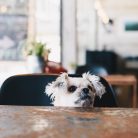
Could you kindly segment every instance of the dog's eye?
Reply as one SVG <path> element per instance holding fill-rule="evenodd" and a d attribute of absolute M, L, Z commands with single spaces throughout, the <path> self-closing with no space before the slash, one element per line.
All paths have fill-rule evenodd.
<path fill-rule="evenodd" d="M 93 90 L 91 86 L 89 85 L 88 84 L 88 89 L 90 89 L 92 91 Z"/>
<path fill-rule="evenodd" d="M 77 88 L 77 87 L 72 85 L 72 87 L 71 85 L 68 89 L 69 92 L 74 92 Z"/>

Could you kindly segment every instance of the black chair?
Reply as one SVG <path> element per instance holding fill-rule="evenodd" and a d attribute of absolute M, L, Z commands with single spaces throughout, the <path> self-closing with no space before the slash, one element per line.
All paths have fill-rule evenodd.
<path fill-rule="evenodd" d="M 44 93 L 45 91 L 45 87 L 47 84 L 47 83 L 51 82 L 57 78 L 57 75 L 36 74 L 35 74 L 31 75 L 21 75 L 13 76 L 7 79 L 3 84 L 0 91 L 0 105 L 19 105 L 38 106 L 52 106 L 50 98 Z M 104 94 L 100 100 L 97 96 L 95 100 L 94 106 L 99 107 L 115 107 L 117 106 L 116 102 L 116 98 L 112 89 L 109 85 L 106 80 L 101 77 L 101 81 L 106 88 L 107 93 Z M 80 77 L 80 75 L 70 75 L 68 76 L 76 77 Z"/>
<path fill-rule="evenodd" d="M 87 50 L 86 53 L 86 65 L 97 65 L 101 66 L 105 68 L 109 74 L 114 74 L 118 72 L 120 66 L 119 61 L 122 60 L 118 58 L 120 57 L 115 53 L 111 51 L 91 51 Z"/>
<path fill-rule="evenodd" d="M 106 69 L 102 66 L 96 65 L 80 65 L 82 66 L 77 66 L 76 70 L 76 74 L 82 74 L 86 72 L 91 72 L 89 73 L 94 74 L 100 76 L 104 76 L 108 75 L 108 73 Z"/>
<path fill-rule="evenodd" d="M 116 94 L 113 89 L 106 80 L 102 77 L 100 77 L 100 81 L 105 87 L 106 91 L 105 95 L 104 93 L 101 99 L 98 97 L 95 98 L 95 101 L 94 106 L 97 107 L 118 107 L 117 101 L 117 97 Z"/>
<path fill-rule="evenodd" d="M 46 84 L 56 79 L 57 75 L 47 75 L 39 74 L 36 74 L 32 75 L 21 75 L 13 76 L 7 79 L 3 84 L 0 91 L 0 104 L 5 105 L 25 105 L 38 106 L 42 106 L 46 105 L 47 106 L 51 106 L 51 102 L 49 97 L 43 92 L 45 92 L 45 88 Z"/>

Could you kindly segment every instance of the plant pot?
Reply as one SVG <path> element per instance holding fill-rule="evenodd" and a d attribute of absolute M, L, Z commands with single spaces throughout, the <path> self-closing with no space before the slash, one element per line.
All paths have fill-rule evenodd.
<path fill-rule="evenodd" d="M 45 62 L 43 58 L 39 56 L 33 55 L 29 55 L 27 58 L 27 66 L 29 73 L 43 73 L 45 65 Z"/>

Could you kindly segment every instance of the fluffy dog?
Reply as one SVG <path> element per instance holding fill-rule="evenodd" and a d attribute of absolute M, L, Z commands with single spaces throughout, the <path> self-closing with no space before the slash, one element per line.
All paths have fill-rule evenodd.
<path fill-rule="evenodd" d="M 59 76 L 56 80 L 46 86 L 46 90 L 45 93 L 51 98 L 53 106 L 59 106 L 76 107 L 93 107 L 95 96 L 99 96 L 101 98 L 102 96 L 105 92 L 105 88 L 101 82 L 99 81 L 100 79 L 98 76 L 92 75 L 88 72 L 83 74 L 82 77 L 69 77 L 67 73 L 64 73 Z"/>

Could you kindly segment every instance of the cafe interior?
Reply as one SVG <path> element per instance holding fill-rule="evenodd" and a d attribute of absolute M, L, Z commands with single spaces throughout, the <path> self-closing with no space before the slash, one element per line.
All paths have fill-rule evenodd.
<path fill-rule="evenodd" d="M 137 16 L 138 12 L 138 1 L 124 0 L 117 1 L 113 0 L 77 0 L 73 1 L 63 0 L 0 0 L 0 86 L 2 86 L 3 82 L 8 78 L 15 75 L 40 73 L 41 74 L 59 74 L 66 72 L 69 74 L 83 74 L 85 71 L 105 78 L 112 87 L 115 92 L 117 98 L 118 106 L 123 107 L 132 107 L 137 105 L 137 89 L 138 67 L 138 24 L 138 20 Z"/>

